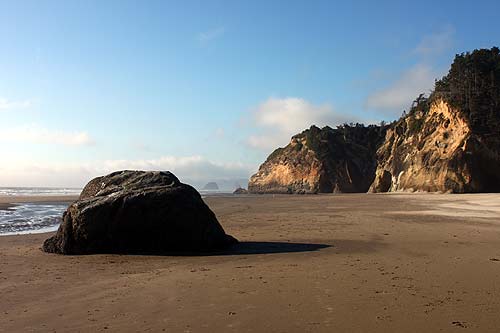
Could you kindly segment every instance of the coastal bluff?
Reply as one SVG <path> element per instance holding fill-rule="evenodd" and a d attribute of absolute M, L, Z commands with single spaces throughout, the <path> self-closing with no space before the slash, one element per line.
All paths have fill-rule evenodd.
<path fill-rule="evenodd" d="M 314 126 L 293 137 L 286 147 L 275 150 L 260 167 L 257 173 L 251 177 L 248 187 L 249 193 L 278 193 L 299 194 L 345 192 L 367 192 L 375 176 L 376 164 L 376 152 L 378 147 L 385 135 L 385 127 L 356 125 L 352 126 L 346 125 L 335 129 L 329 127 L 319 128 Z"/>
<path fill-rule="evenodd" d="M 494 47 L 457 55 L 447 75 L 436 81 L 434 90 L 427 98 L 423 93 L 414 101 L 410 110 L 404 113 L 400 119 L 389 124 L 364 126 L 360 124 L 343 125 L 333 129 L 329 127 L 319 128 L 315 126 L 293 137 L 288 145 L 273 152 L 250 179 L 248 187 L 250 193 L 325 193 L 348 192 L 384 192 L 417 191 L 463 193 L 500 192 L 500 50 Z"/>

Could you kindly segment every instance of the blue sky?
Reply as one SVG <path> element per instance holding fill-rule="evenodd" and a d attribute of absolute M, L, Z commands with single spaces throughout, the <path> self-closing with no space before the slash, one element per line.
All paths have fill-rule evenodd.
<path fill-rule="evenodd" d="M 177 1 L 26 1 L 0 1 L 0 152 L 0 186 L 81 186 L 91 177 L 117 169 L 170 169 L 184 180 L 197 184 L 212 180 L 248 177 L 275 147 L 286 145 L 290 136 L 313 124 L 333 126 L 346 121 L 374 122 L 396 119 L 415 96 L 432 88 L 434 79 L 444 74 L 456 53 L 500 44 L 499 4 L 495 1 L 458 2 L 453 1 Z"/>

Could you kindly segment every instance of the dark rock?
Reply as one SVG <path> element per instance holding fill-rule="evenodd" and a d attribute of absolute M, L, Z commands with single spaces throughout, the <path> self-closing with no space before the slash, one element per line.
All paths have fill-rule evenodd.
<path fill-rule="evenodd" d="M 224 248 L 238 241 L 225 233 L 215 215 L 203 201 L 199 193 L 192 186 L 181 183 L 171 172 L 120 171 L 106 176 L 93 179 L 84 188 L 78 200 L 69 206 L 63 216 L 63 220 L 56 235 L 46 240 L 43 246 L 43 251 L 62 254 L 121 253 L 142 253 L 157 254 L 175 252 L 207 251 Z"/>
<path fill-rule="evenodd" d="M 233 193 L 234 194 L 248 194 L 248 191 L 245 189 L 240 187 L 236 189 L 235 189 Z"/>
<path fill-rule="evenodd" d="M 369 189 L 373 192 L 387 192 L 390 190 L 392 183 L 392 176 L 390 172 L 386 170 L 380 169 L 382 170 L 377 170 L 377 173 L 374 182 L 371 188 Z"/>

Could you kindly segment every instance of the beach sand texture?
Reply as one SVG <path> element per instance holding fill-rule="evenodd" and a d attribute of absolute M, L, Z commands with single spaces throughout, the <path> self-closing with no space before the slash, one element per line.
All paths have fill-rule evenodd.
<path fill-rule="evenodd" d="M 227 232 L 243 242 L 230 252 L 204 256 L 161 256 L 115 255 L 64 256 L 42 253 L 39 248 L 49 234 L 0 237 L 0 332 L 35 331 L 100 331 L 133 332 L 137 331 L 200 332 L 454 332 L 468 331 L 499 332 L 500 322 L 500 195 L 487 194 L 469 195 L 408 194 L 210 197 L 205 199 Z M 0 202 L 11 202 L 3 197 Z"/>

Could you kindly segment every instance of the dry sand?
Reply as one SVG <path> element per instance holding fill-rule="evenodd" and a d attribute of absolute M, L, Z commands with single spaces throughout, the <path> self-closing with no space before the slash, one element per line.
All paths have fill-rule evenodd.
<path fill-rule="evenodd" d="M 61 256 L 42 253 L 38 248 L 49 234 L 0 237 L 0 331 L 83 331 L 254 332 L 457 332 L 466 331 L 499 332 L 500 321 L 500 195 L 357 195 L 213 197 L 206 200 L 228 232 L 244 242 L 231 252 L 207 256 L 123 256 L 117 255 Z"/>

